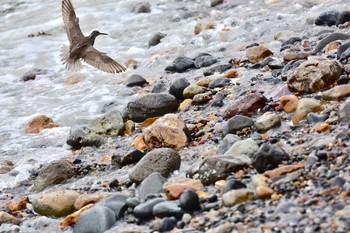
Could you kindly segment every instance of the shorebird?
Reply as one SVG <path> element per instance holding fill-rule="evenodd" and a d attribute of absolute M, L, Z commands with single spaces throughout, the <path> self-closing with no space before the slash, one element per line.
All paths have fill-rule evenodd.
<path fill-rule="evenodd" d="M 93 47 L 96 37 L 100 35 L 109 35 L 105 33 L 102 33 L 96 30 L 92 31 L 89 36 L 84 36 L 80 28 L 79 23 L 79 18 L 76 16 L 74 8 L 70 0 L 62 0 L 62 16 L 64 24 L 65 29 L 67 34 L 70 45 L 63 45 L 61 51 L 61 56 L 63 64 L 65 64 L 68 70 L 79 71 L 82 67 L 81 60 L 96 68 L 109 73 L 118 73 L 126 70 L 123 66 L 111 58 L 105 53 L 99 51 Z"/>

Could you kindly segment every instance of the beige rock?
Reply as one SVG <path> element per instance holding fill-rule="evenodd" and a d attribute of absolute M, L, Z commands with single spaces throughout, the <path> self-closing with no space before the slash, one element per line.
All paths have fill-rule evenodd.
<path fill-rule="evenodd" d="M 288 62 L 289 61 L 296 60 L 300 60 L 307 59 L 309 55 L 309 53 L 289 53 L 287 55 L 286 53 L 283 57 L 283 60 Z"/>
<path fill-rule="evenodd" d="M 209 85 L 209 83 L 214 79 L 210 78 L 204 78 L 202 79 L 201 79 L 198 81 L 196 83 L 197 86 L 206 87 L 206 89 Z"/>
<path fill-rule="evenodd" d="M 192 104 L 192 99 L 185 99 L 179 106 L 179 111 L 187 111 L 190 107 Z"/>
<path fill-rule="evenodd" d="M 349 97 L 350 95 L 350 85 L 348 84 L 346 85 L 342 85 L 336 86 L 322 93 L 322 98 L 325 100 L 341 100 L 342 98 Z"/>
<path fill-rule="evenodd" d="M 258 197 L 263 199 L 264 198 L 271 197 L 271 196 L 274 192 L 274 190 L 266 186 L 258 186 L 256 189 L 256 194 Z"/>
<path fill-rule="evenodd" d="M 51 217 L 62 217 L 72 213 L 75 211 L 74 204 L 80 194 L 75 191 L 71 190 L 61 190 L 48 193 L 42 193 L 34 196 L 32 201 L 31 201 L 35 212 L 41 215 Z"/>
<path fill-rule="evenodd" d="M 43 129 L 50 128 L 59 127 L 59 125 L 54 123 L 52 119 L 44 115 L 39 115 L 31 120 L 28 124 L 26 131 L 27 134 L 36 134 L 40 133 Z"/>
<path fill-rule="evenodd" d="M 134 130 L 135 130 L 135 123 L 131 120 L 127 120 L 125 123 L 125 132 L 127 135 L 131 135 Z"/>
<path fill-rule="evenodd" d="M 254 196 L 254 192 L 248 189 L 235 189 L 237 190 L 232 190 L 227 192 L 222 195 L 222 204 L 227 207 L 231 207 L 232 206 L 240 203 L 245 202 L 252 200 Z"/>
<path fill-rule="evenodd" d="M 0 174 L 4 174 L 9 172 L 13 169 L 14 165 L 14 163 L 12 161 L 8 160 L 0 160 Z"/>
<path fill-rule="evenodd" d="M 110 195 L 110 193 L 104 192 L 100 193 L 86 194 L 83 194 L 79 195 L 74 204 L 75 209 L 78 210 L 89 204 L 93 204 L 106 197 Z"/>
<path fill-rule="evenodd" d="M 268 184 L 272 181 L 269 178 L 264 175 L 260 174 L 259 174 L 252 176 L 252 180 L 251 182 L 252 186 L 256 188 L 256 187 L 261 186 L 268 186 Z"/>
<path fill-rule="evenodd" d="M 256 63 L 261 60 L 273 54 L 273 52 L 264 46 L 260 45 L 261 46 L 258 46 L 250 48 L 247 49 L 246 53 L 248 60 L 252 63 Z"/>
<path fill-rule="evenodd" d="M 193 179 L 189 178 L 175 178 L 168 182 L 163 185 L 163 188 L 169 200 L 174 200 L 179 198 L 182 193 L 185 189 L 190 189 L 197 192 L 205 190 L 204 189 L 204 185 L 198 180 Z"/>
<path fill-rule="evenodd" d="M 299 99 L 299 103 L 294 115 L 292 121 L 294 125 L 298 125 L 300 121 L 307 117 L 307 114 L 311 112 L 318 112 L 323 110 L 323 106 L 322 106 L 320 101 L 312 98 L 304 98 L 300 100 Z"/>
<path fill-rule="evenodd" d="M 234 224 L 230 223 L 223 223 L 216 227 L 208 230 L 207 229 L 206 233 L 231 233 L 234 228 Z"/>
<path fill-rule="evenodd" d="M 342 45 L 341 41 L 337 40 L 335 41 L 333 41 L 326 45 L 325 50 L 326 53 L 329 53 L 336 49 L 341 45 Z"/>
<path fill-rule="evenodd" d="M 26 195 L 25 197 L 17 197 L 5 203 L 2 207 L 8 209 L 12 211 L 16 211 L 21 210 L 26 208 L 27 203 L 29 203 L 29 199 Z"/>
<path fill-rule="evenodd" d="M 216 25 L 215 24 L 214 22 L 201 22 L 199 23 L 198 23 L 195 25 L 194 32 L 196 35 L 205 30 L 212 29 L 214 29 Z"/>
<path fill-rule="evenodd" d="M 0 225 L 6 223 L 19 225 L 21 222 L 20 220 L 8 213 L 4 212 L 0 212 Z"/>
<path fill-rule="evenodd" d="M 299 98 L 294 95 L 285 95 L 287 96 L 282 96 L 280 99 L 280 104 L 284 111 L 288 113 L 293 112 L 295 111 L 298 105 Z"/>
<path fill-rule="evenodd" d="M 181 117 L 175 114 L 166 114 L 158 119 L 151 125 L 143 130 L 143 137 L 145 142 L 149 148 L 157 148 L 166 147 L 173 148 L 177 150 L 186 146 L 187 146 L 188 140 L 186 134 L 187 129 L 185 123 Z"/>
<path fill-rule="evenodd" d="M 84 75 L 73 75 L 75 76 L 71 76 L 64 80 L 64 83 L 69 85 L 73 85 L 78 83 L 82 81 L 86 78 Z"/>
<path fill-rule="evenodd" d="M 183 91 L 183 95 L 187 100 L 187 98 L 192 99 L 195 95 L 200 94 L 205 92 L 205 88 L 201 86 L 195 85 L 192 84 L 192 85 L 187 86 Z"/>

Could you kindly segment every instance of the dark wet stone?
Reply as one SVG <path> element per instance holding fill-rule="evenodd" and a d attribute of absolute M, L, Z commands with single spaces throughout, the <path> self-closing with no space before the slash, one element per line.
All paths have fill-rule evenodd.
<path fill-rule="evenodd" d="M 177 100 L 183 100 L 184 98 L 183 94 L 183 90 L 187 87 L 191 85 L 190 84 L 186 78 L 182 78 L 175 80 L 171 85 L 170 84 L 169 93 L 175 96 Z"/>
<path fill-rule="evenodd" d="M 262 173 L 268 170 L 271 170 L 275 168 L 284 161 L 289 160 L 289 155 L 281 148 L 275 145 L 267 143 L 265 143 L 261 145 L 259 149 L 254 156 L 252 162 L 253 167 L 260 173 Z"/>
<path fill-rule="evenodd" d="M 154 85 L 152 89 L 152 93 L 160 93 L 167 92 L 167 88 L 168 88 L 167 84 L 162 80 L 157 80 Z"/>
<path fill-rule="evenodd" d="M 213 89 L 215 88 L 228 86 L 230 84 L 231 80 L 227 78 L 217 78 L 215 79 L 209 83 L 208 88 Z"/>
<path fill-rule="evenodd" d="M 268 63 L 268 67 L 273 70 L 279 70 L 284 69 L 282 68 L 286 65 L 284 61 L 282 60 L 272 60 L 272 61 Z"/>
<path fill-rule="evenodd" d="M 48 70 L 41 69 L 35 68 L 33 69 L 28 71 L 22 76 L 20 80 L 23 81 L 35 80 L 37 75 L 44 75 L 48 74 Z"/>
<path fill-rule="evenodd" d="M 320 162 L 322 160 L 327 160 L 328 156 L 327 157 L 327 152 L 323 150 L 319 150 L 321 151 L 317 151 L 316 156 Z"/>
<path fill-rule="evenodd" d="M 211 104 L 214 107 L 222 107 L 224 104 L 223 99 L 224 101 L 225 96 L 224 94 L 219 92 L 220 93 L 217 93 L 215 94 Z"/>
<path fill-rule="evenodd" d="M 254 121 L 249 117 L 241 115 L 235 115 L 227 121 L 226 130 L 226 134 L 235 134 L 236 132 L 248 127 L 250 127 L 254 125 Z"/>
<path fill-rule="evenodd" d="M 350 47 L 348 48 L 343 52 L 341 54 L 339 60 L 344 64 L 346 64 L 350 56 Z"/>
<path fill-rule="evenodd" d="M 129 173 L 129 177 L 131 181 L 137 184 L 141 183 L 144 179 L 154 172 L 158 172 L 164 177 L 168 177 L 174 171 L 180 169 L 181 159 L 178 153 L 174 149 L 168 148 L 160 148 L 158 149 L 154 149 L 145 155 L 135 166 Z"/>
<path fill-rule="evenodd" d="M 284 47 L 288 45 L 292 45 L 296 43 L 297 42 L 299 42 L 303 40 L 299 37 L 292 37 L 286 40 L 282 43 L 281 47 Z"/>
<path fill-rule="evenodd" d="M 195 67 L 193 59 L 187 57 L 181 56 L 182 57 L 177 57 L 173 62 L 173 63 L 165 68 L 165 71 L 174 72 L 183 73 L 181 72 L 186 72 L 187 70 Z"/>
<path fill-rule="evenodd" d="M 141 200 L 145 200 L 148 195 L 153 194 L 164 193 L 163 186 L 163 184 L 168 180 L 162 176 L 159 172 L 155 172 L 151 174 L 148 177 L 142 181 L 137 190 L 137 197 Z"/>
<path fill-rule="evenodd" d="M 236 101 L 232 104 L 225 110 L 223 118 L 228 119 L 236 115 L 240 115 L 249 116 L 255 114 L 258 109 L 262 109 L 267 104 L 267 100 L 262 94 L 258 93 L 254 93 L 245 96 L 241 99 Z"/>
<path fill-rule="evenodd" d="M 147 83 L 147 82 L 142 76 L 135 74 L 130 76 L 124 81 L 124 85 L 128 87 L 139 86 L 141 86 Z"/>
<path fill-rule="evenodd" d="M 132 12 L 137 13 L 150 13 L 151 11 L 151 4 L 149 2 L 143 1 L 145 2 L 139 2 L 134 5 L 131 10 Z"/>
<path fill-rule="evenodd" d="M 275 60 L 271 57 L 268 57 L 256 63 L 251 65 L 249 68 L 254 69 L 258 69 L 266 66 L 271 62 Z"/>
<path fill-rule="evenodd" d="M 204 76 L 207 76 L 212 75 L 217 72 L 220 73 L 222 73 L 232 68 L 232 64 L 220 64 L 222 65 L 217 65 L 204 71 Z"/>
<path fill-rule="evenodd" d="M 223 3 L 225 1 L 223 0 L 212 0 L 210 1 L 211 7 L 214 7 L 218 5 Z"/>
<path fill-rule="evenodd" d="M 147 200 L 147 201 L 139 205 L 134 208 L 133 212 L 136 218 L 143 219 L 143 220 L 152 218 L 153 216 L 153 207 L 159 203 L 166 201 L 164 198 L 155 198 L 153 199 Z"/>
<path fill-rule="evenodd" d="M 348 84 L 349 82 L 349 77 L 346 75 L 343 75 L 339 76 L 339 77 L 337 81 L 337 84 L 340 85 Z"/>
<path fill-rule="evenodd" d="M 218 62 L 218 60 L 209 54 L 205 54 L 205 53 L 197 56 L 194 60 L 194 64 L 196 68 L 208 67 L 209 66 L 213 64 Z"/>
<path fill-rule="evenodd" d="M 176 227 L 177 221 L 175 217 L 166 217 L 162 219 L 161 218 L 159 225 L 158 231 L 161 232 L 169 232 Z"/>
<path fill-rule="evenodd" d="M 151 38 L 148 43 L 149 44 L 149 48 L 150 47 L 154 46 L 160 43 L 162 38 L 166 37 L 166 34 L 158 32 L 159 33 L 154 34 Z"/>
<path fill-rule="evenodd" d="M 242 140 L 239 137 L 233 134 L 227 134 L 220 143 L 217 150 L 218 152 L 218 154 L 223 154 L 236 142 Z"/>
<path fill-rule="evenodd" d="M 343 178 L 341 177 L 337 177 L 333 179 L 332 182 L 332 186 L 336 186 L 343 187 L 346 182 L 347 181 Z"/>
<path fill-rule="evenodd" d="M 327 11 L 329 12 L 325 12 L 318 16 L 315 21 L 315 24 L 319 26 L 331 26 L 335 25 L 338 26 L 339 24 L 343 24 L 349 21 L 350 21 L 350 12 L 348 11 Z"/>
<path fill-rule="evenodd" d="M 340 60 L 344 58 L 345 57 L 347 56 L 343 55 L 341 55 L 345 52 L 350 48 L 350 42 L 348 42 L 343 44 L 337 48 L 337 56 L 338 60 Z"/>
<path fill-rule="evenodd" d="M 200 208 L 199 203 L 199 198 L 197 194 L 197 193 L 190 189 L 187 189 L 183 191 L 179 199 L 180 206 L 183 210 L 188 211 L 192 211 L 197 210 Z"/>
<path fill-rule="evenodd" d="M 126 205 L 129 207 L 134 208 L 140 204 L 141 204 L 141 202 L 138 198 L 134 197 L 131 197 L 126 200 Z"/>
<path fill-rule="evenodd" d="M 31 189 L 32 192 L 39 192 L 50 186 L 51 186 L 62 183 L 74 176 L 75 168 L 74 166 L 70 161 L 66 160 L 57 160 L 52 162 L 40 169 L 38 176 L 35 180 L 33 187 Z"/>
<path fill-rule="evenodd" d="M 242 157 L 238 156 L 234 157 L 235 156 L 226 156 L 219 155 L 213 156 L 208 157 L 203 160 L 198 162 L 191 167 L 186 173 L 191 177 L 196 177 L 196 179 L 200 179 L 204 185 L 209 185 L 221 179 L 226 179 L 232 172 L 236 172 L 247 167 L 250 163 L 249 159 L 243 156 Z"/>
<path fill-rule="evenodd" d="M 183 216 L 184 212 L 180 207 L 177 201 L 166 201 L 156 204 L 153 208 L 153 215 L 160 218 L 169 217 L 175 217 L 179 219 Z"/>
<path fill-rule="evenodd" d="M 234 179 L 228 179 L 224 186 L 223 191 L 222 189 L 222 194 L 223 194 L 231 190 L 238 189 L 246 188 L 247 187 L 246 184 L 245 184 L 238 180 Z"/>
<path fill-rule="evenodd" d="M 130 152 L 128 152 L 116 150 L 117 151 L 114 151 L 112 156 L 111 159 L 111 165 L 115 165 L 119 167 L 120 167 L 131 164 L 136 163 L 142 159 L 142 158 L 145 154 L 144 152 L 137 150 L 133 150 Z"/>
<path fill-rule="evenodd" d="M 178 107 L 178 102 L 176 98 L 172 95 L 163 93 L 151 93 L 142 96 L 134 100 L 130 101 L 127 105 L 125 114 L 126 118 L 127 118 L 136 122 L 141 122 L 148 118 L 153 117 L 161 116 L 167 113 L 170 113 L 176 111 Z"/>

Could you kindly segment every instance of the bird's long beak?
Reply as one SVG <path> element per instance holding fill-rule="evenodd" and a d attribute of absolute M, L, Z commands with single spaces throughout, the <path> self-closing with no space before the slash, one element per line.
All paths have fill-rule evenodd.
<path fill-rule="evenodd" d="M 99 35 L 109 35 L 106 33 L 101 33 L 100 31 Z"/>

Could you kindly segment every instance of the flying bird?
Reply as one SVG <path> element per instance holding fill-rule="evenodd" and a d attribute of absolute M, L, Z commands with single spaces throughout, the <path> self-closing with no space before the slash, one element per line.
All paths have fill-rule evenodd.
<path fill-rule="evenodd" d="M 74 8 L 70 0 L 62 0 L 62 16 L 65 28 L 68 38 L 70 46 L 63 45 L 61 51 L 61 56 L 63 64 L 65 64 L 67 69 L 74 71 L 79 71 L 82 67 L 81 60 L 96 68 L 105 72 L 112 73 L 118 73 L 126 70 L 127 69 L 111 58 L 105 53 L 99 51 L 93 47 L 96 37 L 100 35 L 109 35 L 96 30 L 92 31 L 89 36 L 84 36 L 80 28 L 79 23 L 79 18 L 76 16 Z"/>

